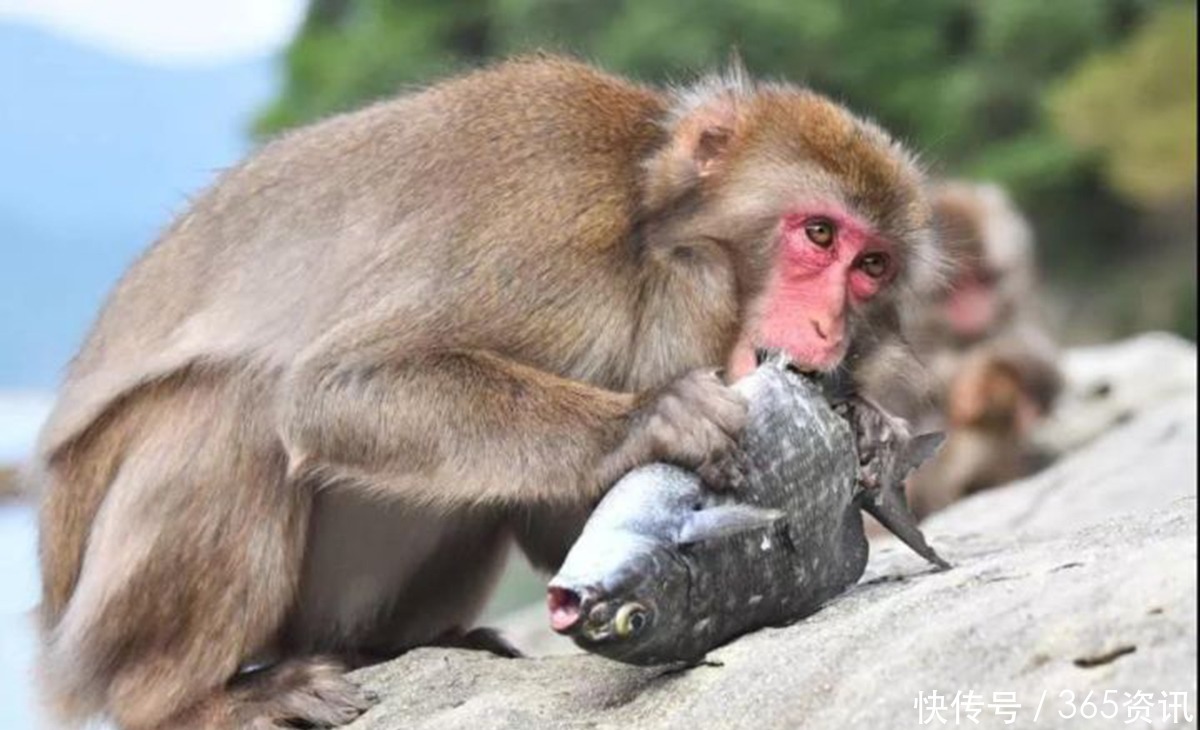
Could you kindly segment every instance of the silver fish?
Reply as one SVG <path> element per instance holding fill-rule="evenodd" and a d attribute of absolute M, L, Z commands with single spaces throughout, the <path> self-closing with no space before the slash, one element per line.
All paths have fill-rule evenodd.
<path fill-rule="evenodd" d="M 734 386 L 750 400 L 749 421 L 739 443 L 743 460 L 742 486 L 732 493 L 716 493 L 703 487 L 695 474 L 667 464 L 652 464 L 630 472 L 602 499 L 547 589 L 551 626 L 588 651 L 630 664 L 654 664 L 700 660 L 711 649 L 758 627 L 787 624 L 810 614 L 861 578 L 869 554 L 860 509 L 871 513 L 921 555 L 942 568 L 949 567 L 926 543 L 904 501 L 903 480 L 941 444 L 941 433 L 911 437 L 905 422 L 858 398 L 832 405 L 821 382 L 792 370 L 786 359 L 775 354 Z"/>

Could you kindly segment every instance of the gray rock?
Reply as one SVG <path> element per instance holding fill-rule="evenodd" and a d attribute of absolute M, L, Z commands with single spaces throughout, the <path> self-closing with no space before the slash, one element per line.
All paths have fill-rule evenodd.
<path fill-rule="evenodd" d="M 1052 411 L 1033 433 L 1033 442 L 1046 453 L 1060 454 L 1076 449 L 1149 404 L 1197 392 L 1197 352 L 1194 344 L 1178 336 L 1164 332 L 1148 332 L 1124 340 L 1068 350 L 1063 353 L 1059 363 L 1064 380 L 1064 387 Z"/>
<path fill-rule="evenodd" d="M 940 574 L 891 538 L 875 542 L 866 576 L 851 591 L 796 625 L 757 631 L 709 654 L 712 666 L 636 668 L 577 653 L 564 641 L 546 641 L 529 622 L 546 623 L 540 607 L 508 626 L 517 646 L 557 656 L 505 660 L 477 651 L 422 649 L 354 675 L 383 698 L 354 728 L 890 728 L 919 726 L 918 695 L 925 697 L 926 720 L 937 691 L 947 708 L 931 726 L 1071 728 L 1130 727 L 1131 695 L 1150 693 L 1152 727 L 1195 727 L 1197 675 L 1196 405 L 1194 391 L 1148 406 L 1035 477 L 972 497 L 930 518 L 925 525 L 930 540 L 956 567 Z M 1164 702 L 1185 693 L 1190 722 L 1163 723 Z M 1015 692 L 1015 723 L 1006 725 L 994 705 Z M 978 698 L 978 726 L 965 715 Z M 958 691 L 961 699 L 957 724 L 952 702 Z"/>

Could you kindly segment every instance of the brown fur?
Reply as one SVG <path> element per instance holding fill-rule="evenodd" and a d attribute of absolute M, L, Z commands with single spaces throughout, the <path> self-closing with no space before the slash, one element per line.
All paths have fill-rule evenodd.
<path fill-rule="evenodd" d="M 1041 463 L 1041 458 L 1028 444 L 1028 432 L 1039 413 L 1036 409 L 1036 395 L 1030 392 L 1026 377 L 1028 368 L 986 352 L 977 352 L 968 357 L 950 385 L 947 406 L 948 437 L 937 457 L 915 473 L 909 485 L 910 506 L 919 518 L 935 512 L 968 495 L 1027 475 Z"/>
<path fill-rule="evenodd" d="M 511 535 L 540 566 L 556 565 L 591 507 L 613 480 L 634 465 L 661 458 L 705 470 L 719 463 L 744 419 L 745 405 L 712 370 L 726 363 L 764 288 L 781 207 L 798 196 L 834 197 L 892 237 L 904 257 L 899 286 L 854 320 L 881 323 L 928 270 L 931 255 L 920 175 L 904 152 L 879 130 L 813 93 L 784 86 L 755 87 L 739 70 L 669 94 L 634 85 L 569 60 L 533 57 L 505 63 L 285 135 L 221 177 L 121 280 L 72 366 L 41 440 L 44 679 L 50 700 L 67 720 L 106 712 L 125 728 L 212 727 L 282 721 L 341 724 L 368 704 L 323 658 L 382 657 L 468 629 L 495 579 Z M 249 662 L 272 665 L 250 678 L 235 674 Z M 728 120 L 730 134 L 715 130 L 705 119 Z"/>

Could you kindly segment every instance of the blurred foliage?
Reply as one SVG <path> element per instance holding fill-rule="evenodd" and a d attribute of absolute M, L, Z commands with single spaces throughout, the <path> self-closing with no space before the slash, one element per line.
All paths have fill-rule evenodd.
<path fill-rule="evenodd" d="M 284 93 L 257 121 L 256 128 L 260 133 L 282 129 L 398 92 L 402 84 L 426 80 L 462 66 L 464 61 L 478 61 L 487 55 L 490 22 L 488 3 L 473 0 L 312 0 L 305 22 L 287 54 Z"/>
<path fill-rule="evenodd" d="M 1117 49 L 1094 56 L 1069 76 L 1049 96 L 1054 121 L 1065 137 L 1083 148 L 1099 152 L 1106 179 L 1112 187 L 1130 199 L 1149 206 L 1171 202 L 1194 188 L 1196 175 L 1197 93 L 1196 7 L 1181 5 L 1163 8 Z"/>
<path fill-rule="evenodd" d="M 698 71 L 721 65 L 735 48 L 755 75 L 784 77 L 810 85 L 877 119 L 917 149 L 935 172 L 992 179 L 1009 187 L 1037 227 L 1049 278 L 1063 289 L 1100 288 L 1144 249 L 1144 221 L 1162 201 L 1195 191 L 1196 18 L 1194 1 L 1153 0 L 735 0 L 312 0 L 306 22 L 287 53 L 285 83 L 279 98 L 257 120 L 255 131 L 261 137 L 505 55 L 538 49 L 566 52 L 647 81 L 685 81 Z M 1194 253 L 1193 232 L 1169 228 L 1157 234 Z M 1194 276 L 1190 301 L 1172 303 L 1195 319 Z M 1143 326 L 1170 326 L 1154 319 Z"/>

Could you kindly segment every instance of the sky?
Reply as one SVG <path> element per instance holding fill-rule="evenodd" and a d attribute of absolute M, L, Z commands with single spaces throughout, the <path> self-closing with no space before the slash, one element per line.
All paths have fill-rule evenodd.
<path fill-rule="evenodd" d="M 0 0 L 0 22 L 17 21 L 30 23 L 90 46 L 146 63 L 165 66 L 191 66 L 221 63 L 278 50 L 290 39 L 302 18 L 305 6 L 304 0 Z"/>
<path fill-rule="evenodd" d="M 271 56 L 281 50 L 292 37 L 302 19 L 306 0 L 0 0 L 0 25 L 31 27 L 86 49 L 90 49 L 140 67 L 182 73 L 181 79 L 192 79 L 191 74 Z M 10 389 L 13 385 L 0 384 L 0 464 L 9 463 L 27 454 L 53 399 L 49 392 Z M 53 127 L 65 146 L 77 141 L 81 155 L 71 173 L 83 178 L 95 163 L 87 157 L 87 143 L 71 138 L 72 119 L 47 118 L 46 124 L 57 123 L 63 128 Z M 93 89 L 80 87 L 77 95 L 102 102 L 111 91 L 106 87 Z M 173 178 L 163 172 L 163 195 L 174 193 Z M 199 133 L 194 129 L 179 129 L 175 135 L 182 138 Z M 77 79 L 65 77 L 56 82 L 61 86 L 81 82 Z M 123 97 L 110 98 L 113 104 L 138 102 L 136 95 L 133 102 Z M 142 204 L 156 215 L 157 200 Z M 129 167 L 147 168 L 152 173 L 156 168 L 143 162 Z M 109 77 L 101 76 L 97 80 L 85 79 L 82 83 L 101 83 Z M 80 200 L 69 190 L 65 197 L 72 202 Z M 170 161 L 159 161 L 158 168 L 167 169 Z M 21 200 L 8 200 L 9 204 L 22 206 Z M 39 80 L 48 70 L 39 66 Z M 23 208 L 17 211 L 32 215 L 33 211 Z"/>

